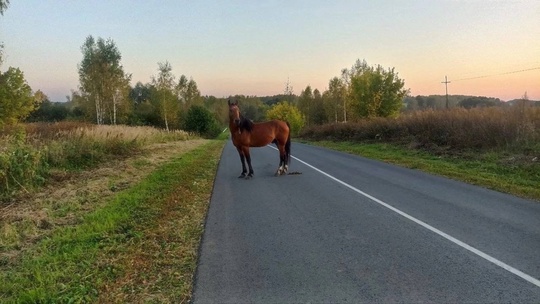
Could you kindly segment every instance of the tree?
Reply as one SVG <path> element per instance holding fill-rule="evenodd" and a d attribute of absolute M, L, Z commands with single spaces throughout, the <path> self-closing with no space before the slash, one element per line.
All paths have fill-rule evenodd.
<path fill-rule="evenodd" d="M 96 41 L 92 36 L 88 36 L 81 49 L 84 57 L 79 65 L 79 78 L 82 95 L 95 111 L 95 119 L 98 124 L 104 124 L 108 115 L 110 123 L 116 124 L 116 121 L 120 104 L 127 99 L 128 87 L 131 76 L 125 73 L 120 62 L 121 55 L 113 40 L 109 39 L 105 40 L 99 37 Z"/>
<path fill-rule="evenodd" d="M 0 0 L 0 15 L 3 15 L 4 11 L 6 10 L 9 5 L 9 0 Z M 3 50 L 4 46 L 3 43 L 0 43 L 0 66 L 2 65 L 3 59 Z"/>
<path fill-rule="evenodd" d="M 29 115 L 26 121 L 31 122 L 45 121 L 46 122 L 56 122 L 61 121 L 66 119 L 69 113 L 66 103 L 62 102 L 51 102 L 47 96 L 39 89 L 34 95 L 35 102 L 39 103 L 39 107 Z"/>
<path fill-rule="evenodd" d="M 312 123 L 316 125 L 321 125 L 327 122 L 327 116 L 322 96 L 319 90 L 316 88 L 313 92 L 313 106 L 311 107 Z"/>
<path fill-rule="evenodd" d="M 459 102 L 459 106 L 470 109 L 470 108 L 481 107 L 491 107 L 500 105 L 500 101 L 501 100 L 492 98 L 484 97 L 471 97 L 463 100 Z"/>
<path fill-rule="evenodd" d="M 129 94 L 129 98 L 132 102 L 133 108 L 130 113 L 129 124 L 134 125 L 145 125 L 160 126 L 159 106 L 157 96 L 156 88 L 150 84 L 143 84 L 138 82 L 131 90 Z"/>
<path fill-rule="evenodd" d="M 158 67 L 159 74 L 152 79 L 152 84 L 156 87 L 156 91 L 160 108 L 160 115 L 165 125 L 166 130 L 169 131 L 169 124 L 178 121 L 179 115 L 179 104 L 177 101 L 174 91 L 176 86 L 173 73 L 172 75 L 172 66 L 167 61 L 163 63 L 158 63 Z"/>
<path fill-rule="evenodd" d="M 296 106 L 292 105 L 287 102 L 281 102 L 276 104 L 270 108 L 267 112 L 267 119 L 271 120 L 273 119 L 277 119 L 285 121 L 289 123 L 291 130 L 291 134 L 297 135 L 303 127 L 305 123 L 305 119 L 301 112 L 300 112 Z"/>
<path fill-rule="evenodd" d="M 0 0 L 0 15 L 4 15 L 3 14 L 9 5 L 9 0 Z"/>
<path fill-rule="evenodd" d="M 346 110 L 344 110 L 346 106 L 346 87 L 343 78 L 333 77 L 329 82 L 329 87 L 327 91 L 323 94 L 325 102 L 325 108 L 327 113 L 332 116 L 332 118 L 328 117 L 328 121 L 332 121 L 336 122 L 341 121 L 346 121 Z"/>
<path fill-rule="evenodd" d="M 292 85 L 290 84 L 290 80 L 288 77 L 287 80 L 284 92 L 285 100 L 290 103 L 294 100 L 294 94 Z"/>
<path fill-rule="evenodd" d="M 298 100 L 298 108 L 305 118 L 306 126 L 310 126 L 312 122 L 311 108 L 314 98 L 311 86 L 309 85 L 303 90 L 302 90 Z"/>
<path fill-rule="evenodd" d="M 359 117 L 390 117 L 398 115 L 403 105 L 403 98 L 409 92 L 404 88 L 404 81 L 398 77 L 394 68 L 384 69 L 379 65 L 372 67 L 368 66 L 366 62 L 358 61 L 353 67 L 350 74 L 350 87 L 349 92 L 351 100 L 351 106 L 355 109 L 355 114 Z"/>
<path fill-rule="evenodd" d="M 5 73 L 0 73 L 0 126 L 7 124 L 12 124 L 27 117 L 36 107 L 36 102 L 32 94 L 32 90 L 24 78 L 24 73 L 17 68 L 10 67 Z"/>
<path fill-rule="evenodd" d="M 203 99 L 195 81 L 190 77 L 189 81 L 185 75 L 181 75 L 181 76 L 176 86 L 176 90 L 178 98 L 183 104 L 185 109 L 189 109 L 193 105 L 202 105 Z"/>
<path fill-rule="evenodd" d="M 0 68 L 3 62 L 3 49 L 4 47 L 3 43 L 0 42 Z"/>
<path fill-rule="evenodd" d="M 220 130 L 219 126 L 216 120 L 210 111 L 204 107 L 199 105 L 192 105 L 187 112 L 185 124 L 185 130 L 195 132 L 210 138 L 217 136 L 219 134 Z"/>

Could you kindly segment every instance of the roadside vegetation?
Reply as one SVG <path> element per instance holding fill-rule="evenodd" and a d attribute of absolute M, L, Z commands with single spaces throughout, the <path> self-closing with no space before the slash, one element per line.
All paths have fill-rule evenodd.
<path fill-rule="evenodd" d="M 374 118 L 351 123 L 339 123 L 307 127 L 300 135 L 302 139 L 311 143 L 392 163 L 426 171 L 524 197 L 540 200 L 540 107 L 529 106 L 523 104 L 510 107 L 494 107 L 484 108 L 416 111 L 393 118 Z"/>
<path fill-rule="evenodd" d="M 59 123 L 34 123 L 5 127 L 0 133 L 0 202 L 7 203 L 16 203 L 11 200 L 22 191 L 28 193 L 45 184 L 49 179 L 62 178 L 71 172 L 86 169 L 111 160 L 126 157 L 140 152 L 145 145 L 176 140 L 187 140 L 192 137 L 189 133 L 182 131 L 167 132 L 150 127 L 134 127 L 103 125 L 99 126 L 83 123 L 69 122 Z"/>
<path fill-rule="evenodd" d="M 153 143 L 140 153 L 123 160 L 116 159 L 94 169 L 78 172 L 86 178 L 71 177 L 43 190 L 40 195 L 29 196 L 24 205 L 4 205 L 1 219 L 0 266 L 0 302 L 187 302 L 191 294 L 192 278 L 196 265 L 197 253 L 216 168 L 225 140 L 196 140 Z"/>

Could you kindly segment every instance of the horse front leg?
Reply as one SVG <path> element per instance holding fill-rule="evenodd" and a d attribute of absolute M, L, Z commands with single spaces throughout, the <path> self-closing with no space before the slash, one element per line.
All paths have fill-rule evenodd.
<path fill-rule="evenodd" d="M 237 148 L 240 158 L 242 166 L 242 172 L 240 176 L 237 177 L 240 178 L 245 178 L 247 173 L 247 171 L 245 163 L 245 156 L 242 150 L 243 149 Z"/>
<path fill-rule="evenodd" d="M 250 151 L 249 152 L 249 147 L 245 147 L 243 150 L 249 168 L 249 172 L 246 178 L 247 179 L 253 177 L 254 173 L 251 162 Z"/>

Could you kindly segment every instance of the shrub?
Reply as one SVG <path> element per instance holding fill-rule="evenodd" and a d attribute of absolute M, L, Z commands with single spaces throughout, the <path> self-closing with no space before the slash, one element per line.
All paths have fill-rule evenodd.
<path fill-rule="evenodd" d="M 195 105 L 190 107 L 187 113 L 185 124 L 185 129 L 188 131 L 195 132 L 209 138 L 213 138 L 217 136 L 221 132 L 219 125 L 217 121 L 209 110 L 204 107 Z"/>
<path fill-rule="evenodd" d="M 0 201 L 7 200 L 20 189 L 30 189 L 40 185 L 45 181 L 51 169 L 70 170 L 77 170 L 94 166 L 114 158 L 128 156 L 141 150 L 144 145 L 153 143 L 189 139 L 189 133 L 182 131 L 176 131 L 168 132 L 150 127 L 109 126 L 105 125 L 98 126 L 74 122 L 63 122 L 61 123 L 35 123 L 8 127 L 0 130 Z"/>
<path fill-rule="evenodd" d="M 540 107 L 492 107 L 468 109 L 458 108 L 447 110 L 430 110 L 413 112 L 396 118 L 383 118 L 367 119 L 354 123 L 338 123 L 307 128 L 301 133 L 301 137 L 314 140 L 361 141 L 368 141 L 381 140 L 389 142 L 408 144 L 412 146 L 437 151 L 441 150 L 458 152 L 468 150 L 510 149 L 530 153 L 540 153 Z"/>
<path fill-rule="evenodd" d="M 267 113 L 267 119 L 271 120 L 272 119 L 277 119 L 285 121 L 290 124 L 291 132 L 292 135 L 298 135 L 305 123 L 305 117 L 301 113 L 298 108 L 288 103 L 280 102 L 271 107 L 271 108 Z"/>
<path fill-rule="evenodd" d="M 13 137 L 5 137 L 0 140 L 2 143 L 3 148 L 0 149 L 0 200 L 4 200 L 17 191 L 18 189 L 37 186 L 42 184 L 47 176 L 48 166 L 44 159 L 40 151 L 25 143 L 24 139 Z"/>

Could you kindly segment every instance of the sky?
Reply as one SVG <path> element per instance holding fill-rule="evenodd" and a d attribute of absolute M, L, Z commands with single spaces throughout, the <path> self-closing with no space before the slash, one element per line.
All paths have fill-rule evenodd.
<path fill-rule="evenodd" d="M 182 75 L 193 78 L 202 94 L 223 97 L 232 95 L 269 96 L 283 93 L 288 81 L 296 95 L 308 86 L 322 92 L 326 90 L 330 79 L 340 75 L 342 69 L 349 68 L 359 59 L 368 63 L 394 69 L 412 95 L 445 95 L 445 86 L 442 82 L 448 77 L 448 94 L 496 97 L 505 100 L 520 98 L 526 93 L 529 99 L 540 100 L 540 0 L 409 0 L 263 1 L 97 0 L 10 0 L 10 5 L 0 18 L 0 40 L 4 45 L 4 60 L 0 72 L 12 66 L 22 70 L 27 81 L 34 91 L 41 90 L 53 101 L 66 101 L 66 96 L 79 87 L 78 66 L 82 59 L 81 47 L 88 36 L 112 39 L 120 51 L 125 72 L 132 74 L 132 86 L 138 82 L 149 83 L 158 72 L 158 63 L 168 61 L 177 79 Z"/>

